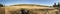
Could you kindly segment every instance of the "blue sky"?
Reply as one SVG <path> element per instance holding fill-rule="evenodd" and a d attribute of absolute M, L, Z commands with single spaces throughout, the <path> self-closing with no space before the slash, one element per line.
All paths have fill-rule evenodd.
<path fill-rule="evenodd" d="M 0 0 L 0 3 L 5 4 L 3 5 L 8 6 L 14 4 L 39 4 L 43 5 L 52 6 L 54 2 L 56 2 L 54 3 L 60 2 L 60 0 Z"/>

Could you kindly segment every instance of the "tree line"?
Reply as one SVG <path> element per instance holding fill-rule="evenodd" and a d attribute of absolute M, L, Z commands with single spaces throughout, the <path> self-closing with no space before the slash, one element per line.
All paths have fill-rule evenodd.
<path fill-rule="evenodd" d="M 59 4 L 54 3 L 53 7 L 60 7 L 60 2 L 57 3 Z"/>

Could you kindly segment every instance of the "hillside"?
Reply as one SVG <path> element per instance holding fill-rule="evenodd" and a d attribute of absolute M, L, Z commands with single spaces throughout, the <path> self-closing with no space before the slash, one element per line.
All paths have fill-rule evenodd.
<path fill-rule="evenodd" d="M 16 4 L 14 5 L 10 5 L 13 6 L 39 6 L 46 7 L 50 7 L 48 6 L 37 4 Z"/>

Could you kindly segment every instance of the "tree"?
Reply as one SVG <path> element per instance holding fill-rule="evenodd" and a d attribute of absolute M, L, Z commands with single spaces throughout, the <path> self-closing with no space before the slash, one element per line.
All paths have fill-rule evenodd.
<path fill-rule="evenodd" d="M 3 4 L 0 4 L 0 7 L 3 7 Z"/>
<path fill-rule="evenodd" d="M 54 3 L 53 7 L 56 7 L 56 3 Z"/>
<path fill-rule="evenodd" d="M 60 4 L 58 1 L 58 6 L 59 8 Z"/>

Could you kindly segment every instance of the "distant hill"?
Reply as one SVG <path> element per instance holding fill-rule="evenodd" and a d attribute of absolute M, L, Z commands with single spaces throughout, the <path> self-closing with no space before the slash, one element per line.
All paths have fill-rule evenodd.
<path fill-rule="evenodd" d="M 18 4 L 14 5 L 10 5 L 13 6 L 39 6 L 48 7 L 50 6 L 46 6 L 38 4 Z"/>

